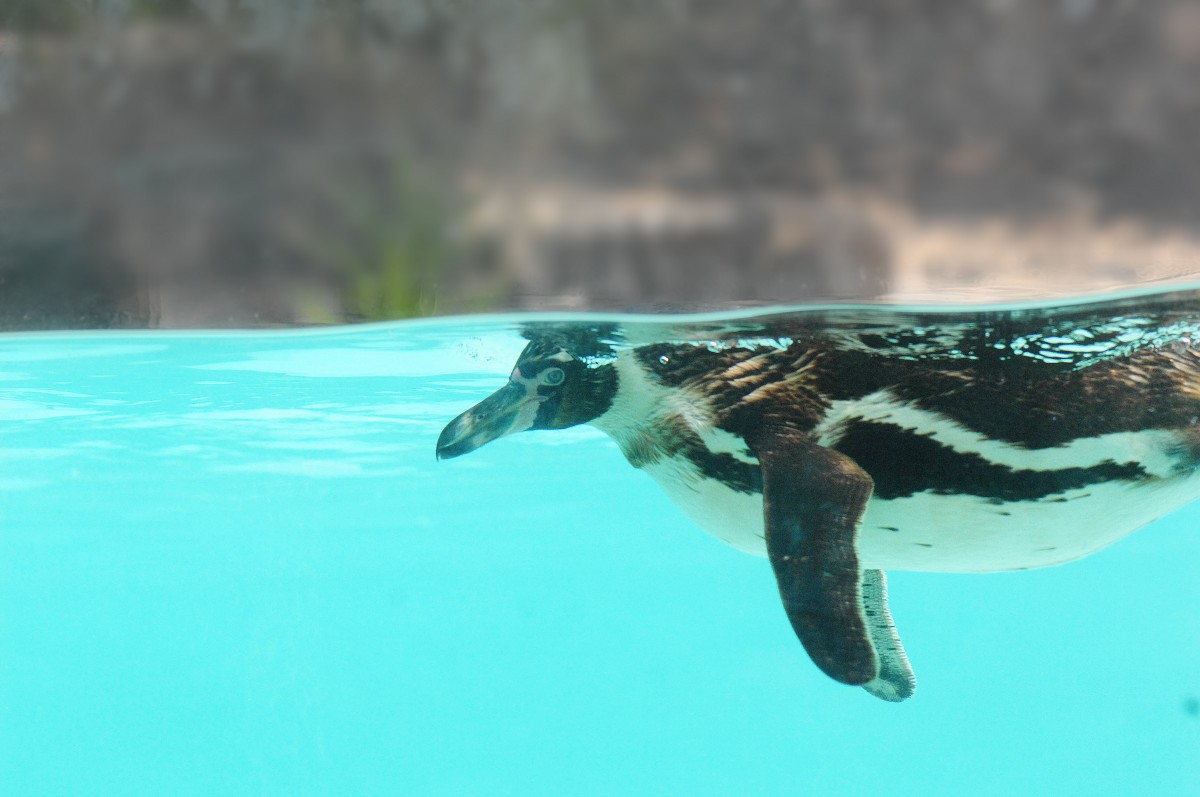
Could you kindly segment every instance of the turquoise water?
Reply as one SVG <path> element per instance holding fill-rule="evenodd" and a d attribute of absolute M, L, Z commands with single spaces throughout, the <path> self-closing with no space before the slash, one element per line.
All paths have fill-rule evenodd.
<path fill-rule="evenodd" d="M 1041 571 L 980 576 L 893 573 L 891 605 L 921 683 L 914 699 L 896 706 L 829 681 L 808 661 L 783 616 L 768 563 L 726 547 L 698 530 L 598 432 L 589 428 L 514 436 L 453 462 L 435 462 L 433 446 L 445 422 L 502 384 L 524 342 L 511 318 L 273 333 L 31 335 L 0 337 L 0 791 L 3 795 L 790 794 L 1200 794 L 1200 504 L 1187 508 L 1084 561 Z"/>

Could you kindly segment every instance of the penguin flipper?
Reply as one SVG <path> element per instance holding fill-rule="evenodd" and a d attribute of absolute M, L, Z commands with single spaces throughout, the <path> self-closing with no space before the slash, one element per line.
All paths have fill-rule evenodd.
<path fill-rule="evenodd" d="M 863 571 L 862 582 L 862 596 L 869 634 L 880 663 L 880 671 L 878 677 L 864 684 L 863 688 L 876 697 L 891 702 L 900 702 L 912 696 L 916 688 L 916 679 L 892 620 L 887 604 L 886 574 L 882 570 L 868 569 Z"/>
<path fill-rule="evenodd" d="M 810 658 L 822 671 L 838 682 L 862 686 L 882 697 L 869 685 L 884 679 L 874 639 L 888 640 L 886 632 L 874 631 L 863 602 L 863 574 L 857 552 L 858 526 L 874 487 L 870 477 L 845 455 L 813 443 L 802 433 L 789 429 L 775 429 L 761 436 L 754 447 L 762 468 L 766 547 L 787 616 Z"/>

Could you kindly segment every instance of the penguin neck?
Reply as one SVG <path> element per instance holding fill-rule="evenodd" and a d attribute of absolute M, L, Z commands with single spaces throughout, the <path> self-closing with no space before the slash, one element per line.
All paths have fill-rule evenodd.
<path fill-rule="evenodd" d="M 632 465 L 641 467 L 683 447 L 694 449 L 703 446 L 702 438 L 712 426 L 712 419 L 707 412 L 707 403 L 694 396 L 680 395 L 686 388 L 664 386 L 633 353 L 623 353 L 613 364 L 617 387 L 609 409 L 591 422 L 615 441 Z"/>
<path fill-rule="evenodd" d="M 615 361 L 606 367 L 612 369 L 614 385 L 610 402 L 605 411 L 590 422 L 620 443 L 623 437 L 659 423 L 671 404 L 670 397 L 671 390 L 658 383 L 643 367 L 633 352 L 622 352 Z"/>

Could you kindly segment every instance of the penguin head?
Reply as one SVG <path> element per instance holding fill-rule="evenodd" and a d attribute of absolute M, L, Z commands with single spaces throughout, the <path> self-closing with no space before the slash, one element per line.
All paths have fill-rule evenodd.
<path fill-rule="evenodd" d="M 611 405 L 616 389 L 616 372 L 611 364 L 590 364 L 565 349 L 550 343 L 534 341 L 521 353 L 505 386 L 450 422 L 441 433 L 437 445 L 437 458 L 446 459 L 466 454 L 499 437 L 531 429 L 562 429 L 591 421 L 605 412 Z"/>

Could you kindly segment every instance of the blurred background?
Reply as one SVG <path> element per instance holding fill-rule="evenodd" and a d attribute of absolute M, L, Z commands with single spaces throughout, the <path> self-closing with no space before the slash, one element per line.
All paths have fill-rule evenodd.
<path fill-rule="evenodd" d="M 636 309 L 823 300 L 952 301 L 1062 296 L 1193 277 L 1200 269 L 1200 7 L 1190 0 L 880 0 L 870 3 L 687 0 L 0 0 L 0 329 L 282 326 L 514 309 Z"/>

